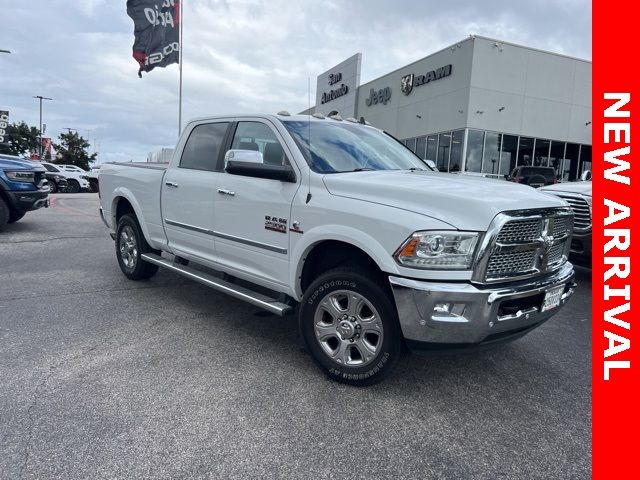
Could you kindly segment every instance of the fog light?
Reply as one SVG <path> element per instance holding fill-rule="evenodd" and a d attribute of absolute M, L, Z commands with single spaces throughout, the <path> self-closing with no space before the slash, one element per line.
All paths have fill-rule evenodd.
<path fill-rule="evenodd" d="M 448 313 L 450 312 L 451 304 L 447 303 L 439 303 L 441 304 L 436 304 L 434 307 L 434 312 L 440 314 L 444 313 Z"/>
<path fill-rule="evenodd" d="M 457 323 L 462 322 L 467 322 L 467 320 L 464 316 L 466 305 L 465 303 L 440 303 L 435 305 L 431 317 L 432 321 L 447 322 L 453 322 Z"/>

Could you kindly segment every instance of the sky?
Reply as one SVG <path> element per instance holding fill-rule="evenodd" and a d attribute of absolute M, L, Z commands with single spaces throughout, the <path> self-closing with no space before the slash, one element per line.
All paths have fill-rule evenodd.
<path fill-rule="evenodd" d="M 183 75 L 183 119 L 217 114 L 298 112 L 308 107 L 308 84 L 311 77 L 311 97 L 314 102 L 316 76 L 359 51 L 363 54 L 361 80 L 362 84 L 475 34 L 591 60 L 591 2 L 580 0 L 443 1 L 409 0 L 183 0 L 184 50 Z M 37 127 L 39 120 L 37 94 L 54 98 L 44 103 L 43 121 L 47 126 L 45 135 L 54 137 L 71 127 L 90 140 L 100 161 L 145 161 L 148 152 L 176 144 L 178 133 L 178 66 L 174 65 L 137 77 L 137 64 L 132 57 L 133 23 L 126 13 L 126 0 L 0 0 L 0 49 L 12 50 L 12 54 L 0 54 L 0 110 L 10 110 L 10 122 L 23 120 Z"/>

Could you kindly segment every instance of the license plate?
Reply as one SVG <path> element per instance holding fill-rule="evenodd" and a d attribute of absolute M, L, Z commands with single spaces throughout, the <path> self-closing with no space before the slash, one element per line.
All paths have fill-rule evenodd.
<path fill-rule="evenodd" d="M 544 299 L 542 303 L 541 312 L 544 312 L 559 306 L 562 294 L 563 294 L 565 287 L 564 285 L 552 288 L 546 291 L 545 294 Z"/>

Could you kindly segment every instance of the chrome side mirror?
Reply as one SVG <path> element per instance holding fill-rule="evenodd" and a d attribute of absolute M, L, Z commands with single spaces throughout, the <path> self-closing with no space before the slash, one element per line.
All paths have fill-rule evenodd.
<path fill-rule="evenodd" d="M 262 152 L 253 150 L 229 149 L 226 153 L 224 158 L 225 168 L 230 160 L 234 161 L 251 163 L 258 164 L 263 164 L 264 162 Z"/>

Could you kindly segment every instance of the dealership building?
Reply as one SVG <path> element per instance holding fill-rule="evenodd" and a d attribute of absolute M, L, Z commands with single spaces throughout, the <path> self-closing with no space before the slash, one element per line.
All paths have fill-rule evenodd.
<path fill-rule="evenodd" d="M 504 176 L 520 165 L 552 166 L 563 181 L 577 180 L 583 171 L 591 170 L 591 62 L 554 53 L 478 36 L 472 36 L 453 45 L 371 81 L 360 85 L 361 53 L 357 54 L 319 75 L 316 92 L 316 105 L 311 112 L 361 118 L 401 140 L 422 159 L 434 161 L 440 171 L 464 172 L 489 176 Z"/>

